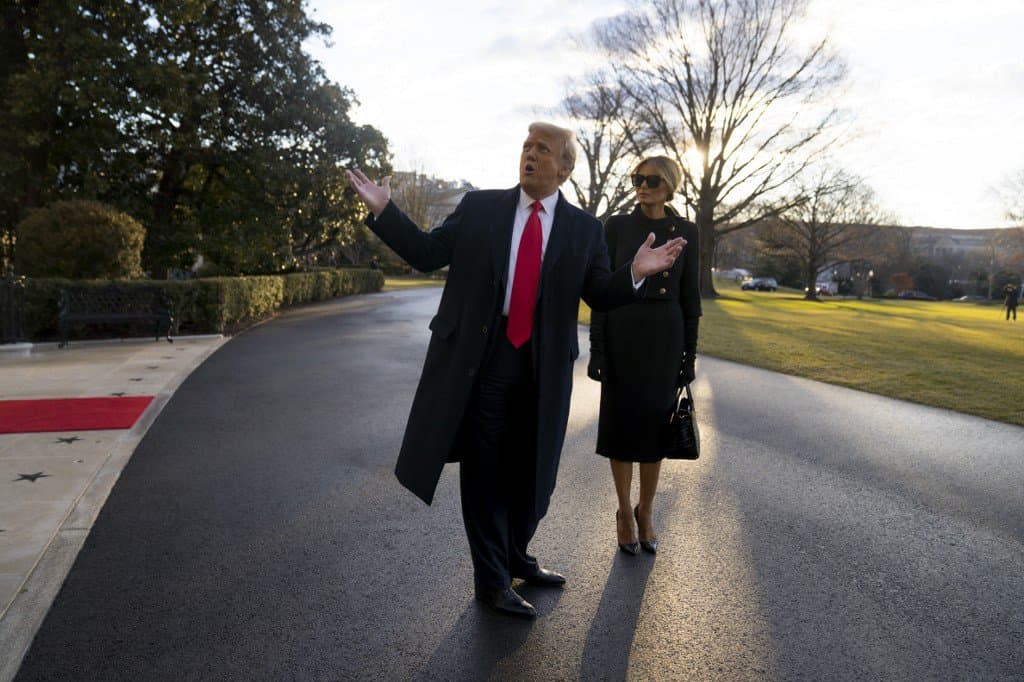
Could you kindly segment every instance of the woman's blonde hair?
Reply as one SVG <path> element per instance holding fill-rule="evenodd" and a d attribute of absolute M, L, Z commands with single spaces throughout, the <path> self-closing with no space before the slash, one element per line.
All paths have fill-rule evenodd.
<path fill-rule="evenodd" d="M 669 192 L 666 202 L 671 201 L 676 190 L 678 190 L 682 173 L 679 164 L 673 159 L 667 156 L 660 155 L 644 158 L 636 165 L 631 174 L 632 175 L 637 173 L 641 167 L 648 165 L 653 166 L 661 178 L 665 181 L 669 188 Z"/>

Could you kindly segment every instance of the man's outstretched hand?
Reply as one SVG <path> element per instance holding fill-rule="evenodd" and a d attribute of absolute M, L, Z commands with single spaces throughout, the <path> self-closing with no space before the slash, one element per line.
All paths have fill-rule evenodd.
<path fill-rule="evenodd" d="M 345 171 L 351 186 L 373 214 L 375 218 L 379 217 L 390 200 L 391 195 L 390 182 L 390 177 L 385 177 L 380 185 L 374 183 L 359 169 Z"/>
<path fill-rule="evenodd" d="M 674 238 L 657 248 L 650 248 L 655 240 L 655 236 L 652 232 L 637 251 L 631 267 L 634 281 L 637 282 L 646 277 L 668 269 L 672 266 L 686 244 L 686 240 L 680 237 Z"/>

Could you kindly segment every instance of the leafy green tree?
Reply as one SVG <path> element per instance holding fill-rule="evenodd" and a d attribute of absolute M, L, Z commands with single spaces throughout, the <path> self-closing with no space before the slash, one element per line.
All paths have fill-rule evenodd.
<path fill-rule="evenodd" d="M 149 267 L 188 264 L 199 250 L 226 268 L 241 272 L 262 272 L 292 268 L 298 259 L 337 241 L 356 216 L 356 202 L 344 194 L 343 167 L 357 165 L 375 171 L 386 170 L 386 141 L 373 127 L 355 125 L 349 117 L 353 94 L 327 80 L 320 65 L 301 49 L 304 41 L 329 35 L 330 28 L 305 16 L 301 1 L 227 0 L 182 2 L 164 0 L 146 3 L 152 14 L 139 38 L 135 96 L 146 112 L 125 126 L 134 157 L 143 157 L 150 172 L 136 196 L 150 197 L 150 235 L 146 254 Z"/>
<path fill-rule="evenodd" d="M 106 165 L 121 143 L 117 122 L 127 106 L 126 71 L 123 67 L 128 51 L 126 43 L 116 37 L 129 34 L 129 27 L 141 21 L 134 3 L 96 1 L 39 0 L 35 2 L 6 2 L 0 12 L 0 88 L 4 93 L 0 101 L 0 242 L 3 246 L 2 260 L 9 262 L 14 257 L 14 226 L 28 210 L 61 198 L 102 194 L 107 181 Z"/>
<path fill-rule="evenodd" d="M 386 140 L 375 128 L 353 124 L 349 116 L 355 95 L 327 79 L 321 66 L 301 49 L 305 41 L 328 36 L 331 28 L 306 16 L 302 0 L 139 0 L 135 2 L 40 0 L 6 9 L 3 25 L 5 66 L 0 84 L 13 86 L 16 97 L 0 111 L 3 134 L 25 142 L 0 159 L 0 186 L 6 201 L 0 222 L 11 226 L 26 209 L 69 194 L 99 198 L 132 214 L 148 227 L 143 267 L 160 277 L 170 267 L 189 267 L 200 253 L 227 272 L 266 272 L 292 268 L 334 248 L 355 225 L 358 203 L 344 192 L 343 168 L 358 165 L 373 173 L 387 172 Z"/>

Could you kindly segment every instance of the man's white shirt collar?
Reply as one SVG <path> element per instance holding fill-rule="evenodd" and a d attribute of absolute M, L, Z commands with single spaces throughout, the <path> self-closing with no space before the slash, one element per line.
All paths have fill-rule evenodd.
<path fill-rule="evenodd" d="M 546 214 L 553 217 L 553 212 L 558 200 L 559 193 L 556 189 L 556 192 L 539 200 Z M 521 187 L 520 189 L 519 210 L 531 210 L 530 207 L 535 200 L 534 198 L 529 196 Z"/>

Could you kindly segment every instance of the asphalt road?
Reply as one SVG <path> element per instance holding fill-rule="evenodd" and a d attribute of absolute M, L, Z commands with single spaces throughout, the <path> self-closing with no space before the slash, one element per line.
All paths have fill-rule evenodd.
<path fill-rule="evenodd" d="M 456 470 L 445 471 L 434 505 L 428 508 L 395 483 L 392 469 L 425 348 L 438 290 L 411 290 L 294 310 L 229 341 L 184 383 L 144 438 L 111 495 L 21 667 L 18 680 L 553 679 L 1021 679 L 1024 674 L 1024 429 L 708 359 L 701 359 L 696 387 L 705 449 L 701 461 L 665 463 L 655 516 L 662 544 L 658 556 L 627 557 L 615 549 L 613 489 L 606 461 L 593 454 L 599 392 L 580 361 L 558 489 L 532 547 L 544 564 L 568 574 L 566 590 L 522 589 L 542 614 L 534 623 L 508 620 L 485 611 L 471 599 L 471 568 L 459 514 Z"/>

